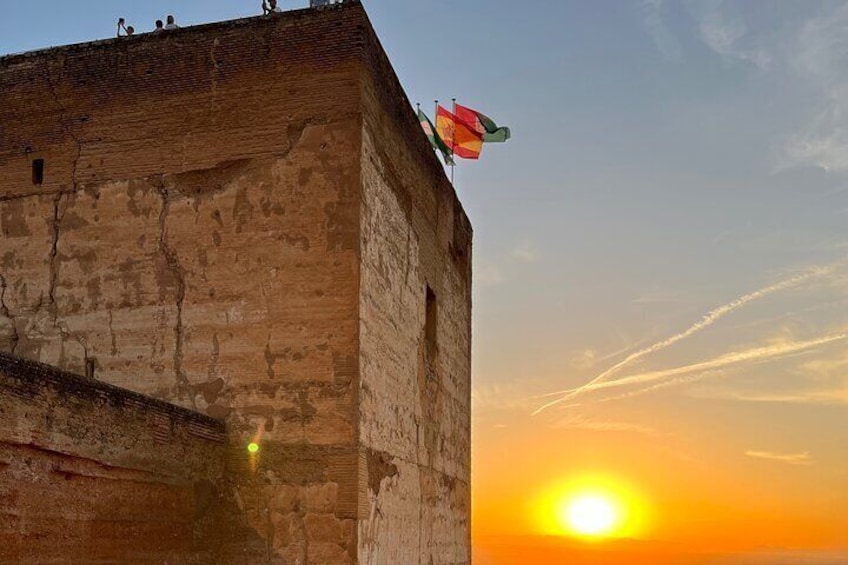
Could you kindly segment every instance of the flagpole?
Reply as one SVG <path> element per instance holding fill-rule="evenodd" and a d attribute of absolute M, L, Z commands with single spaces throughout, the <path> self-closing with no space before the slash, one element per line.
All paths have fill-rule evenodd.
<path fill-rule="evenodd" d="M 456 160 L 455 157 L 453 163 L 451 166 L 451 184 L 454 184 L 456 165 Z M 452 138 L 452 142 L 451 151 L 455 156 L 455 148 L 456 128 L 456 124 L 454 121 L 454 134 Z M 456 113 L 456 98 L 452 98 L 452 111 L 455 117 Z"/>
<path fill-rule="evenodd" d="M 439 100 L 437 99 L 435 100 L 434 101 L 434 120 L 436 120 L 436 124 L 438 124 L 438 118 L 439 112 L 438 114 Z M 453 146 L 451 146 L 451 157 L 453 157 Z M 436 125 L 437 130 L 438 129 L 438 125 Z"/>

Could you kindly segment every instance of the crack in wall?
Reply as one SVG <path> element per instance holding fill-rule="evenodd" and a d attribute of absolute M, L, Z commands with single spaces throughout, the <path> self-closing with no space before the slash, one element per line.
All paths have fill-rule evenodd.
<path fill-rule="evenodd" d="M 186 293 L 186 286 L 184 272 L 176 253 L 168 244 L 167 218 L 170 206 L 169 198 L 170 194 L 161 178 L 157 188 L 162 200 L 162 208 L 158 218 L 159 225 L 158 246 L 177 285 L 176 307 L 177 311 L 176 320 L 174 327 L 175 344 L 173 362 L 176 380 L 176 390 L 178 394 L 188 396 L 192 406 L 196 409 L 196 402 L 183 366 L 184 329 L 183 324 L 183 309 Z"/>
<path fill-rule="evenodd" d="M 12 354 L 15 354 L 17 346 L 20 340 L 20 336 L 17 330 L 16 318 L 11 313 L 5 301 L 7 289 L 7 284 L 4 276 L 0 273 L 0 314 L 9 319 L 12 325 L 12 332 L 10 336 L 10 350 Z"/>
<path fill-rule="evenodd" d="M 54 102 L 59 111 L 59 124 L 61 128 L 76 145 L 76 155 L 72 164 L 71 179 L 71 185 L 74 192 L 77 192 L 77 171 L 83 148 L 83 141 L 79 139 L 70 126 L 67 116 L 67 109 L 61 101 L 59 97 L 55 86 L 51 77 L 50 67 L 46 58 L 43 59 L 44 72 L 49 91 Z"/>
<path fill-rule="evenodd" d="M 58 275 L 58 267 L 57 263 L 58 247 L 61 229 L 61 223 L 64 215 L 61 211 L 61 200 L 65 194 L 60 192 L 54 196 L 53 205 L 53 215 L 51 223 L 52 227 L 52 239 L 51 248 L 49 254 L 49 274 L 48 297 L 54 320 L 55 323 L 58 314 L 55 294 Z"/>
<path fill-rule="evenodd" d="M 77 335 L 70 331 L 66 324 L 62 323 L 55 324 L 57 329 L 58 329 L 63 340 L 72 340 L 79 344 L 83 351 L 83 360 L 86 364 L 90 359 L 88 345 L 86 339 Z"/>
<path fill-rule="evenodd" d="M 113 357 L 117 356 L 118 352 L 115 333 L 113 325 L 113 310 L 109 308 L 108 313 L 108 326 L 110 334 L 111 344 L 111 354 Z"/>
<path fill-rule="evenodd" d="M 74 132 L 69 120 L 67 109 L 60 99 L 52 77 L 48 61 L 45 57 L 43 63 L 45 80 L 50 94 L 59 113 L 59 126 L 76 146 L 76 154 L 72 163 L 70 179 L 70 190 L 61 190 L 55 194 L 53 202 L 52 235 L 51 248 L 49 254 L 49 275 L 48 296 L 50 311 L 52 315 L 54 327 L 60 331 L 63 339 L 71 338 L 80 343 L 84 351 L 84 360 L 88 360 L 88 350 L 81 338 L 72 335 L 66 328 L 60 327 L 58 320 L 58 306 L 56 302 L 56 290 L 58 275 L 58 249 L 62 220 L 65 213 L 61 210 L 62 198 L 68 194 L 76 194 L 79 190 L 77 178 L 79 165 L 83 149 L 83 142 Z"/>
<path fill-rule="evenodd" d="M 62 224 L 67 208 L 67 197 L 77 192 L 76 188 L 72 191 L 64 191 L 23 195 L 16 197 L 3 199 L 3 201 L 19 200 L 25 198 L 41 198 L 48 195 L 52 196 L 52 215 L 45 219 L 50 225 L 51 233 L 51 240 L 47 258 L 47 276 L 48 280 L 46 298 L 43 292 L 33 310 L 33 318 L 37 318 L 39 313 L 45 310 L 52 328 L 57 331 L 63 348 L 65 341 L 69 339 L 78 342 L 83 347 L 85 359 L 89 360 L 87 347 L 82 341 L 85 337 L 79 337 L 72 332 L 60 321 L 57 294 L 60 267 L 59 246 L 62 233 Z M 4 279 L 1 284 L 4 304 L 0 308 L 0 313 L 13 321 L 13 332 L 10 337 L 11 353 L 15 354 L 23 336 L 19 333 L 14 316 L 4 314 L 9 311 L 5 306 L 6 283 Z M 30 325 L 25 331 L 28 338 L 33 330 L 39 339 L 48 339 L 49 335 L 42 330 L 37 330 Z M 64 352 L 60 356 L 60 364 L 64 363 Z"/>

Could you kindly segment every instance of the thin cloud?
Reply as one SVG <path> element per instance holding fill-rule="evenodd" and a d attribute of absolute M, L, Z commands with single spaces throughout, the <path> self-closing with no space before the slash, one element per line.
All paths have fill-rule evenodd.
<path fill-rule="evenodd" d="M 700 320 L 684 331 L 636 352 L 626 358 L 600 374 L 584 385 L 576 389 L 559 391 L 549 394 L 549 396 L 562 395 L 561 397 L 545 404 L 533 412 L 534 416 L 551 407 L 566 401 L 588 390 L 594 385 L 604 381 L 622 369 L 647 356 L 657 352 L 694 335 L 712 325 L 722 318 L 744 307 L 751 302 L 755 301 L 775 293 L 795 287 L 812 279 L 824 276 L 833 272 L 842 262 L 838 262 L 824 267 L 819 267 L 748 294 L 715 309 L 708 313 Z"/>
<path fill-rule="evenodd" d="M 753 65 L 761 70 L 767 70 L 771 63 L 771 58 L 766 51 L 760 48 L 756 49 L 743 49 L 738 46 L 739 42 L 747 33 L 747 27 L 740 21 L 725 21 L 718 11 L 710 11 L 700 23 L 701 38 L 708 47 L 721 56 L 737 60 Z"/>
<path fill-rule="evenodd" d="M 490 265 L 484 265 L 479 268 L 475 274 L 476 281 L 485 286 L 496 286 L 502 284 L 506 280 L 502 272 L 498 267 Z"/>
<path fill-rule="evenodd" d="M 767 460 L 792 465 L 809 465 L 813 464 L 813 460 L 808 452 L 789 454 L 784 454 L 762 451 L 749 450 L 745 452 L 746 456 L 754 458 Z"/>
<path fill-rule="evenodd" d="M 520 262 L 530 264 L 538 261 L 538 253 L 531 242 L 525 242 L 513 248 L 510 252 L 512 258 Z"/>
<path fill-rule="evenodd" d="M 600 356 L 599 352 L 593 349 L 587 349 L 574 353 L 571 358 L 571 366 L 576 369 L 581 370 L 589 369 L 601 363 L 625 354 L 646 343 L 649 340 L 643 340 L 630 345 L 627 345 L 609 353 Z M 531 398 L 546 398 L 552 396 L 551 394 L 543 394 Z"/>
<path fill-rule="evenodd" d="M 791 69 L 806 83 L 811 85 L 819 91 L 821 99 L 826 100 L 805 121 L 807 126 L 786 139 L 783 148 L 782 162 L 775 168 L 777 172 L 791 167 L 802 166 L 815 166 L 829 172 L 848 172 L 848 82 L 845 78 L 848 67 L 848 44 L 844 31 L 848 23 L 848 5 L 844 5 L 826 14 L 806 21 L 798 32 L 789 62 Z"/>
<path fill-rule="evenodd" d="M 657 292 L 652 292 L 636 298 L 632 300 L 632 304 L 643 305 L 661 304 L 674 303 L 682 303 L 686 301 L 681 295 L 671 293 Z"/>
<path fill-rule="evenodd" d="M 656 435 L 657 433 L 655 429 L 651 427 L 627 422 L 600 420 L 595 420 L 580 416 L 567 418 L 554 423 L 552 427 L 556 429 L 575 429 L 587 431 L 622 433 L 633 433 L 645 435 Z"/>
<path fill-rule="evenodd" d="M 643 25 L 645 30 L 652 40 L 659 52 L 668 60 L 673 61 L 681 60 L 683 52 L 680 43 L 677 39 L 671 32 L 665 23 L 662 13 L 664 4 L 664 0 L 643 0 L 641 6 Z"/>
<path fill-rule="evenodd" d="M 742 402 L 788 404 L 802 404 L 830 406 L 848 405 L 848 388 L 839 388 L 828 390 L 810 390 L 776 394 L 772 393 L 752 393 L 723 390 L 694 390 L 691 395 L 700 398 L 737 401 Z"/>
<path fill-rule="evenodd" d="M 487 413 L 508 412 L 513 411 L 526 413 L 535 404 L 533 400 L 527 397 L 525 387 L 530 383 L 489 384 L 475 383 L 472 389 L 472 409 L 476 415 Z"/>
<path fill-rule="evenodd" d="M 788 160 L 779 170 L 795 166 L 816 166 L 827 172 L 843 172 L 848 170 L 848 129 L 842 125 L 842 116 L 848 109 L 848 96 L 834 93 L 825 107 L 817 116 L 812 119 L 806 129 L 789 137 L 785 145 L 785 153 Z"/>
<path fill-rule="evenodd" d="M 598 361 L 597 354 L 593 349 L 586 349 L 574 355 L 571 360 L 572 367 L 579 369 L 588 369 L 596 365 Z"/>

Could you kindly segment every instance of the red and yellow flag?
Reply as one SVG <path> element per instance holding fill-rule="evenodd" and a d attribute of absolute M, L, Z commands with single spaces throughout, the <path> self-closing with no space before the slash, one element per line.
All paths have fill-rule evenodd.
<path fill-rule="evenodd" d="M 441 106 L 438 106 L 436 120 L 436 128 L 439 135 L 448 147 L 450 147 L 456 156 L 467 159 L 478 159 L 482 150 L 483 142 L 483 137 L 481 133 L 473 129 L 463 121 L 457 119 L 455 115 Z"/>

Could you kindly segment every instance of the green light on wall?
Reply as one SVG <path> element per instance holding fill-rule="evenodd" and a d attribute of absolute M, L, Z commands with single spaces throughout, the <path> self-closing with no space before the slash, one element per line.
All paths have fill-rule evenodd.
<path fill-rule="evenodd" d="M 254 454 L 258 452 L 260 448 L 258 444 L 256 443 L 250 443 L 247 447 L 248 451 L 252 454 Z"/>

